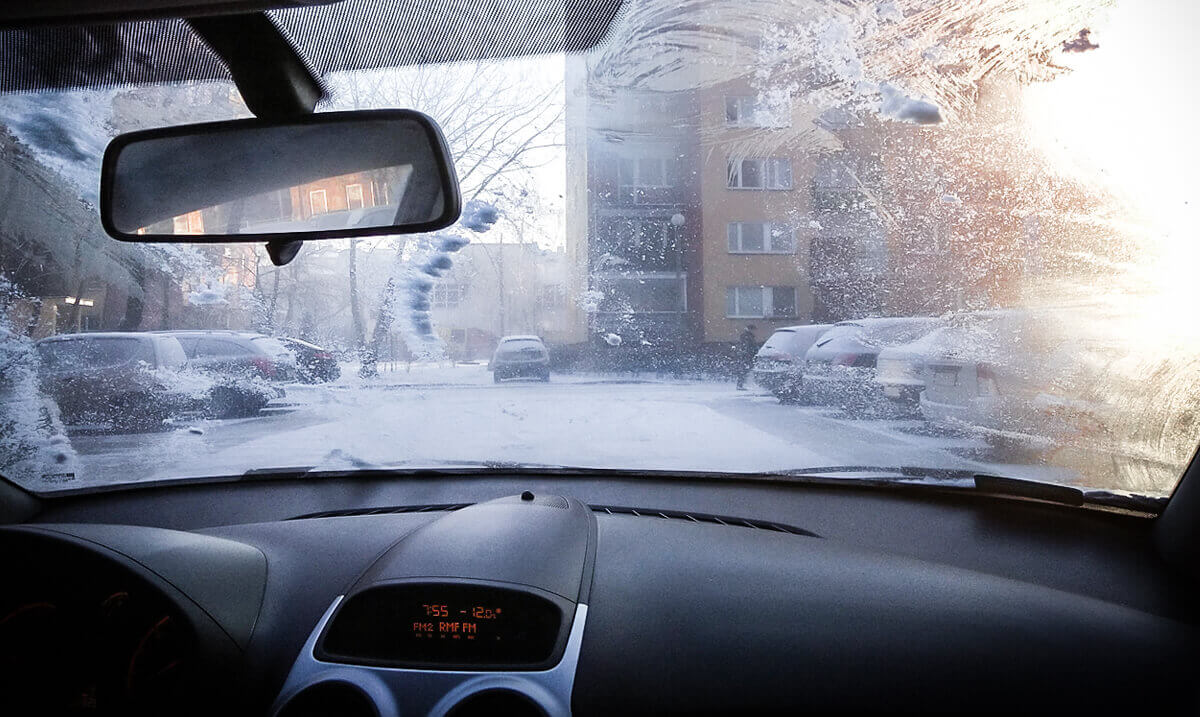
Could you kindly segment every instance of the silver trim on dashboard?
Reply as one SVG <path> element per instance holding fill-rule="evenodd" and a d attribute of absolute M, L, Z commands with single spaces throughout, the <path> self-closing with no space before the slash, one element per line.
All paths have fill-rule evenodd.
<path fill-rule="evenodd" d="M 552 717 L 571 714 L 570 702 L 586 619 L 587 605 L 578 603 L 562 658 L 553 668 L 539 671 L 450 671 L 379 667 L 323 662 L 316 659 L 315 648 L 318 637 L 344 597 L 339 595 L 331 604 L 306 641 L 270 711 L 270 715 L 278 715 L 287 702 L 308 687 L 324 682 L 344 682 L 358 687 L 373 701 L 381 717 L 421 714 L 440 717 L 468 696 L 488 689 L 508 689 L 523 694 L 538 704 Z"/>

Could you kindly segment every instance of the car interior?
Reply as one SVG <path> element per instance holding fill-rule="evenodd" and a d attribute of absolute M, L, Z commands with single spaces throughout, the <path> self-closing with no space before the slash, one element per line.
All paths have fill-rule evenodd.
<path fill-rule="evenodd" d="M 304 466 L 224 477 L 143 482 L 84 492 L 34 492 L 0 479 L 0 711 L 4 714 L 511 715 L 718 714 L 845 712 L 1198 713 L 1200 466 L 1193 461 L 1166 502 L 1135 504 L 1069 488 L 964 474 L 954 486 L 918 481 L 841 481 L 822 475 L 740 475 L 493 465 L 316 471 Z M 600 41 L 620 2 L 447 2 L 457 13 L 431 15 L 428 2 L 277 2 L 273 0 L 101 0 L 10 5 L 0 11 L 0 61 L 5 89 L 231 75 L 259 121 L 313 113 L 324 71 L 583 50 Z M 299 242 L 273 239 L 271 256 L 285 262 Z M 366 12 L 371 32 L 347 32 Z"/>

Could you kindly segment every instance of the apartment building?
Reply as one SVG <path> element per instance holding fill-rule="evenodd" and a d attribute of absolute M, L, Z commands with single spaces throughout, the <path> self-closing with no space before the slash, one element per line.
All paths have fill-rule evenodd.
<path fill-rule="evenodd" d="M 574 90 L 568 95 L 568 254 L 586 262 L 588 287 L 598 300 L 588 317 L 590 335 L 650 347 L 666 344 L 684 351 L 710 352 L 728 347 L 747 324 L 755 324 L 763 338 L 776 326 L 861 316 L 880 305 L 879 292 L 866 291 L 886 264 L 886 243 L 881 221 L 865 202 L 845 201 L 864 179 L 878 181 L 878 160 L 869 168 L 870 147 L 848 152 L 834 125 L 823 125 L 813 109 L 775 92 L 767 99 L 747 78 L 673 92 L 589 92 L 586 73 L 577 73 Z M 847 287 L 847 272 L 860 275 L 855 290 Z"/>
<path fill-rule="evenodd" d="M 699 201 L 695 96 L 690 93 L 624 92 L 598 99 L 593 96 L 586 119 L 586 207 L 569 208 L 570 220 L 586 223 L 589 290 L 596 299 L 589 316 L 589 333 L 592 338 L 617 336 L 625 347 L 690 346 L 699 339 L 699 308 L 702 304 L 698 273 L 701 224 Z"/>
<path fill-rule="evenodd" d="M 839 146 L 827 132 L 812 131 L 812 112 L 786 95 L 763 96 L 746 78 L 697 91 L 700 116 L 700 141 L 693 151 L 701 154 L 700 201 L 702 221 L 702 248 L 698 271 L 701 276 L 703 342 L 723 345 L 735 340 L 746 324 L 756 325 L 762 338 L 779 326 L 810 322 L 818 295 L 809 277 L 810 256 L 819 232 L 809 185 L 819 170 L 821 154 Z"/>

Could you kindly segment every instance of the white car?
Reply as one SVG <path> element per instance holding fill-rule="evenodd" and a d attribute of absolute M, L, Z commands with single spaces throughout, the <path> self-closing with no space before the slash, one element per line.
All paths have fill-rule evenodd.
<path fill-rule="evenodd" d="M 878 385 L 883 396 L 912 410 L 917 408 L 920 395 L 925 387 L 925 362 L 930 355 L 935 354 L 945 340 L 946 327 L 941 327 L 911 342 L 887 347 L 881 350 L 877 356 L 874 381 Z"/>
<path fill-rule="evenodd" d="M 834 325 L 831 324 L 815 324 L 784 327 L 776 330 L 760 348 L 754 359 L 753 376 L 756 383 L 769 390 L 776 396 L 785 401 L 798 399 L 802 394 L 802 387 L 805 355 L 811 346 Z"/>
<path fill-rule="evenodd" d="M 1039 323 L 1047 318 L 1021 311 L 996 311 L 965 314 L 954 317 L 924 361 L 924 388 L 919 398 L 920 413 L 929 423 L 973 431 L 997 446 L 1043 447 L 1068 438 L 1075 442 L 1081 435 L 1100 430 L 1107 421 L 1104 406 L 1086 396 L 1087 375 L 1098 376 L 1101 370 L 1085 365 L 1094 352 L 1081 345 L 1043 345 Z"/>
<path fill-rule="evenodd" d="M 940 327 L 940 320 L 926 317 L 906 317 L 902 318 L 869 318 L 838 323 L 818 339 L 806 354 L 803 379 L 805 396 L 817 404 L 857 407 L 881 402 L 880 389 L 875 381 L 877 356 L 886 347 L 910 342 Z"/>
<path fill-rule="evenodd" d="M 516 335 L 501 338 L 488 368 L 493 372 L 494 382 L 498 383 L 505 379 L 527 377 L 537 378 L 544 382 L 549 380 L 549 353 L 541 337 L 530 335 Z"/>

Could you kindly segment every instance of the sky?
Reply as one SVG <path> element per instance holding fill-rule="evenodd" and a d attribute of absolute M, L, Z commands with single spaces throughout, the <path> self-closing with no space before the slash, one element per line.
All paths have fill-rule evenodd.
<path fill-rule="evenodd" d="M 1100 48 L 1086 53 L 1064 54 L 1061 60 L 1074 70 L 1052 82 L 1033 85 L 1026 92 L 1030 119 L 1038 143 L 1064 170 L 1098 180 L 1134 203 L 1144 214 L 1143 219 L 1178 237 L 1193 235 L 1197 220 L 1197 172 L 1200 167 L 1200 132 L 1196 131 L 1200 107 L 1200 45 L 1195 34 L 1200 25 L 1200 3 L 1193 0 L 1121 0 L 1106 22 L 1091 38 Z"/>

